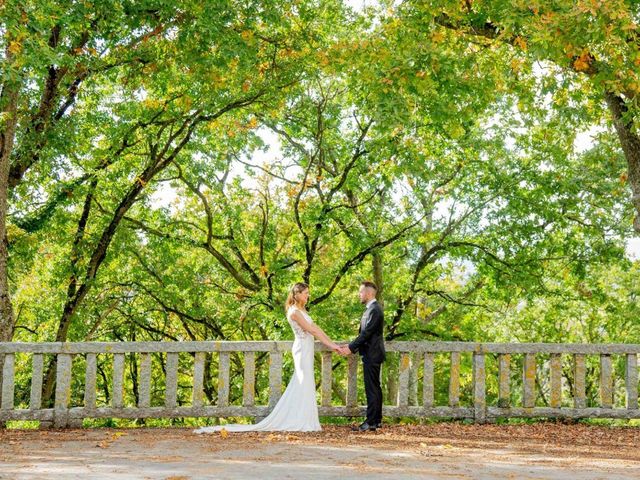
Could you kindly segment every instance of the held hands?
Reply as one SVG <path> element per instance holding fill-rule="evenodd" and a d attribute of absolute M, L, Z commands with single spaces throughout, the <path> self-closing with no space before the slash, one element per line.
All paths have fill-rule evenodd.
<path fill-rule="evenodd" d="M 332 351 L 342 356 L 347 356 L 353 353 L 351 351 L 348 346 L 349 345 L 340 345 L 333 343 L 330 347 Z"/>
<path fill-rule="evenodd" d="M 338 354 L 345 357 L 351 354 L 352 353 L 348 346 L 349 345 L 341 345 L 343 346 L 338 346 L 338 348 L 336 351 Z"/>

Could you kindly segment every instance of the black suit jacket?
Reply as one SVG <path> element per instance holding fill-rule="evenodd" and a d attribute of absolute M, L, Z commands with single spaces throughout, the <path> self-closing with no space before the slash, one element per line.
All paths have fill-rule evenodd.
<path fill-rule="evenodd" d="M 364 319 L 364 328 L 360 328 L 358 337 L 349 344 L 349 347 L 352 352 L 358 352 L 366 363 L 379 364 L 383 362 L 385 358 L 385 351 L 383 335 L 384 317 L 383 310 L 379 303 L 375 301 L 366 309 L 361 320 L 361 326 Z"/>

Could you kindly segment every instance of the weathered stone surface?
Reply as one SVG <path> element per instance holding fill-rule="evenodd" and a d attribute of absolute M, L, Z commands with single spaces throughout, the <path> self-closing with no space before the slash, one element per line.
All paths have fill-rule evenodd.
<path fill-rule="evenodd" d="M 282 394 L 282 363 L 283 359 L 281 351 L 274 350 L 276 351 L 271 351 L 269 369 L 269 406 L 272 407 L 276 405 Z"/>
<path fill-rule="evenodd" d="M 460 376 L 460 351 L 452 351 L 451 354 L 449 390 L 449 407 L 457 407 L 459 404 Z"/>
<path fill-rule="evenodd" d="M 409 391 L 410 360 L 409 354 L 407 353 L 402 353 L 400 356 L 399 374 L 399 378 L 398 405 L 402 407 L 408 405 Z"/>
<path fill-rule="evenodd" d="M 613 385 L 612 366 L 611 355 L 600 355 L 600 390 L 601 406 L 604 408 L 612 408 L 613 402 Z"/>
<path fill-rule="evenodd" d="M 637 354 L 633 354 L 628 354 L 626 357 L 625 382 L 626 388 L 626 405 L 628 409 L 638 409 L 638 375 Z"/>
<path fill-rule="evenodd" d="M 97 372 L 96 353 L 89 353 L 86 357 L 85 384 L 85 388 L 84 403 L 86 408 L 91 409 L 96 408 L 96 374 Z"/>
<path fill-rule="evenodd" d="M 582 354 L 576 354 L 574 357 L 574 407 L 577 409 L 584 409 L 586 406 L 586 373 L 585 356 Z"/>
<path fill-rule="evenodd" d="M 219 360 L 218 389 L 218 406 L 223 407 L 227 406 L 229 403 L 229 380 L 230 358 L 230 352 L 221 352 Z"/>
<path fill-rule="evenodd" d="M 59 428 L 67 426 L 68 409 L 70 397 L 71 377 L 72 355 L 68 354 L 60 354 L 57 356 L 56 377 L 56 383 L 54 407 L 53 418 L 54 422 L 54 426 Z"/>
<path fill-rule="evenodd" d="M 510 406 L 510 361 L 511 355 L 507 353 L 508 354 L 500 354 L 498 358 L 499 366 L 499 389 L 498 406 L 502 408 L 506 408 Z"/>
<path fill-rule="evenodd" d="M 424 408 L 429 408 L 433 407 L 434 399 L 434 354 L 429 352 L 424 354 L 423 388 L 423 404 Z"/>
<path fill-rule="evenodd" d="M 7 354 L 4 358 L 4 363 L 2 371 L 2 391 L 0 408 L 3 410 L 10 410 L 14 408 L 14 354 Z"/>
<path fill-rule="evenodd" d="M 34 354 L 32 360 L 32 377 L 31 381 L 30 408 L 32 410 L 37 410 L 41 408 L 41 400 L 43 377 L 43 356 L 40 354 Z"/>
<path fill-rule="evenodd" d="M 357 407 L 357 373 L 358 369 L 359 359 L 357 355 L 350 355 L 347 359 L 348 363 L 347 384 L 347 407 L 352 409 Z"/>
<path fill-rule="evenodd" d="M 486 384 L 485 355 L 482 353 L 474 353 L 473 358 L 473 368 L 474 412 L 474 417 L 477 423 L 484 423 L 486 420 Z"/>
<path fill-rule="evenodd" d="M 323 407 L 327 407 L 331 406 L 332 394 L 332 356 L 331 352 L 322 352 L 322 362 L 321 393 L 321 404 Z"/>
<path fill-rule="evenodd" d="M 119 408 L 123 407 L 124 366 L 125 360 L 124 354 L 120 353 L 115 353 L 113 361 L 113 375 L 112 398 L 112 406 L 115 408 Z"/>
<path fill-rule="evenodd" d="M 166 366 L 165 393 L 165 407 L 170 408 L 174 408 L 177 403 L 177 376 L 178 362 L 179 358 L 177 353 L 168 353 L 167 356 Z"/>
<path fill-rule="evenodd" d="M 550 406 L 553 408 L 558 408 L 561 406 L 562 394 L 562 375 L 561 354 L 552 354 L 550 360 Z"/>
<path fill-rule="evenodd" d="M 255 401 L 255 352 L 244 352 L 244 358 L 245 362 L 244 367 L 243 392 L 243 405 L 248 406 L 253 406 Z"/>
<path fill-rule="evenodd" d="M 196 352 L 194 360 L 194 373 L 193 382 L 192 403 L 194 407 L 201 407 L 203 404 L 203 396 L 204 376 L 205 354 L 204 352 Z"/>
<path fill-rule="evenodd" d="M 148 408 L 150 404 L 151 376 L 151 371 L 152 359 L 150 354 L 146 353 L 142 353 L 140 356 L 139 391 L 139 399 L 138 404 L 139 408 Z"/>
<path fill-rule="evenodd" d="M 535 405 L 535 391 L 536 369 L 536 359 L 535 354 L 528 353 L 525 354 L 523 372 L 523 386 L 524 390 L 523 395 L 523 408 L 533 408 Z"/>

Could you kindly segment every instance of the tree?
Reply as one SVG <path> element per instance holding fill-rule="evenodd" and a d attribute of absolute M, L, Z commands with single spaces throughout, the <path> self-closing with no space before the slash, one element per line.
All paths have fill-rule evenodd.
<path fill-rule="evenodd" d="M 603 3 L 563 1 L 550 3 L 496 0 L 492 1 L 441 2 L 435 4 L 409 1 L 402 4 L 399 15 L 410 24 L 409 28 L 421 28 L 432 32 L 434 37 L 445 36 L 441 27 L 451 30 L 453 35 L 471 38 L 490 49 L 497 44 L 509 45 L 517 52 L 513 57 L 529 61 L 549 61 L 560 68 L 550 74 L 564 76 L 566 80 L 557 85 L 558 93 L 573 90 L 572 99 L 588 109 L 588 102 L 595 100 L 606 105 L 627 162 L 626 178 L 632 193 L 631 203 L 636 211 L 634 229 L 640 233 L 640 139 L 637 134 L 635 98 L 639 90 L 638 75 L 640 52 L 638 41 L 638 21 L 640 14 L 637 3 L 622 0 Z"/>

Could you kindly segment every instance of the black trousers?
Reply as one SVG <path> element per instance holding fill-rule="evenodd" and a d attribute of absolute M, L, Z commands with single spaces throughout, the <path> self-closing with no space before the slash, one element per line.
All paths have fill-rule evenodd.
<path fill-rule="evenodd" d="M 367 402 L 366 421 L 369 425 L 376 425 L 382 422 L 382 409 L 383 399 L 380 381 L 381 364 L 372 364 L 363 361 L 364 383 Z"/>

